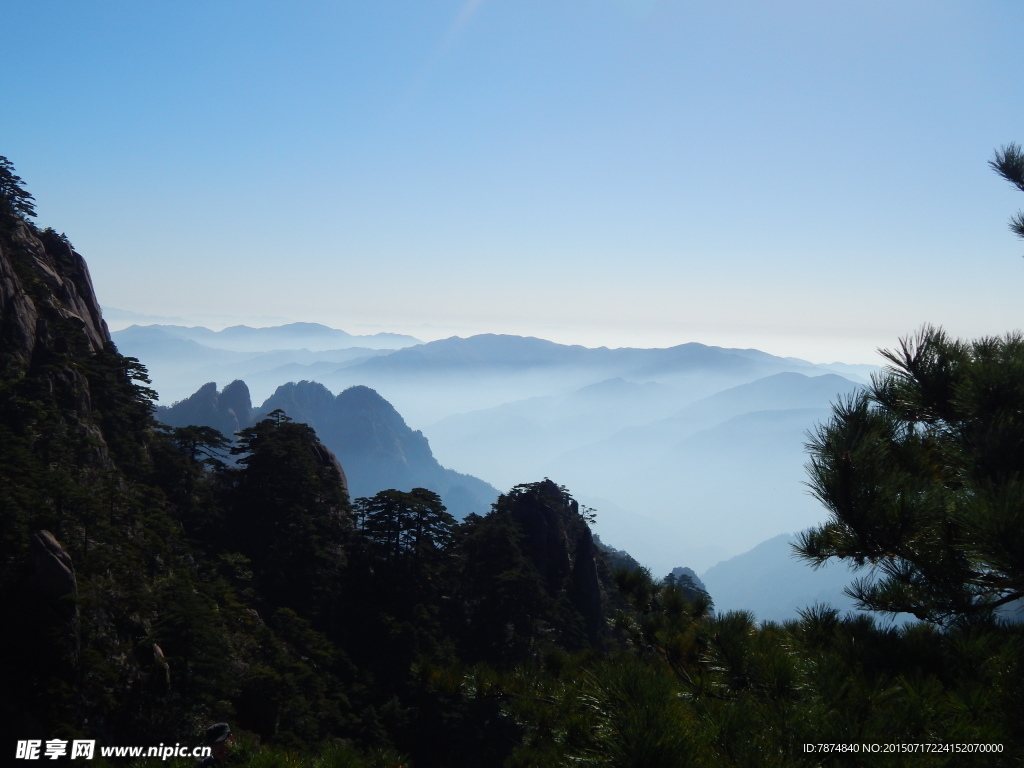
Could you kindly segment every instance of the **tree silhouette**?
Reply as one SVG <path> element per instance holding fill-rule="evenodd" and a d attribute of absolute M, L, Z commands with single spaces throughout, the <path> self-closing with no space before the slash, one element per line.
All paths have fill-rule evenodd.
<path fill-rule="evenodd" d="M 230 451 L 239 457 L 240 468 L 234 489 L 228 500 L 228 522 L 232 541 L 239 551 L 251 560 L 261 586 L 273 605 L 289 607 L 311 617 L 322 617 L 336 598 L 338 577 L 345 560 L 345 546 L 350 526 L 350 514 L 347 494 L 336 469 L 319 461 L 320 442 L 313 429 L 306 424 L 293 421 L 281 411 L 274 411 L 265 419 L 238 433 L 238 444 Z"/>
<path fill-rule="evenodd" d="M 415 488 L 408 492 L 393 490 L 382 491 L 370 498 L 360 498 L 355 501 L 355 513 L 358 527 L 369 542 L 386 560 L 394 560 L 405 555 L 417 557 L 426 557 L 445 550 L 452 541 L 455 519 L 447 512 L 438 494 L 424 488 Z"/>
<path fill-rule="evenodd" d="M 5 157 L 0 155 L 0 213 L 17 216 L 24 219 L 36 216 L 33 196 L 25 190 L 22 179 L 14 173 L 14 165 Z"/>
<path fill-rule="evenodd" d="M 990 167 L 1019 190 L 1024 191 L 1024 150 L 1017 144 L 1013 142 L 995 151 L 994 159 L 989 161 Z M 1010 219 L 1009 228 L 1019 237 L 1024 238 L 1024 211 L 1019 211 Z"/>
<path fill-rule="evenodd" d="M 967 343 L 950 339 L 941 329 L 925 327 L 915 339 L 904 339 L 899 350 L 883 352 L 890 365 L 869 390 L 834 405 L 830 423 L 819 427 L 810 439 L 809 488 L 830 512 L 830 521 L 799 536 L 797 553 L 816 565 L 834 557 L 872 568 L 878 579 L 860 578 L 847 591 L 865 608 L 889 612 L 911 612 L 919 618 L 937 622 L 986 616 L 998 607 L 1024 597 L 1024 407 L 1024 337 L 1019 333 Z"/>

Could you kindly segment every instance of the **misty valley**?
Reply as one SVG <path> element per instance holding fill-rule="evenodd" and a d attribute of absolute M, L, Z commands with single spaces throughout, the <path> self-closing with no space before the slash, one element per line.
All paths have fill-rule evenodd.
<path fill-rule="evenodd" d="M 173 404 L 157 408 L 156 418 L 172 426 L 205 425 L 231 435 L 278 408 L 313 427 L 346 469 L 354 498 L 391 488 L 428 487 L 438 492 L 453 515 L 485 514 L 500 492 L 530 478 L 552 477 L 598 513 L 595 530 L 610 544 L 626 550 L 658 575 L 683 565 L 699 573 L 781 534 L 799 532 L 820 519 L 820 508 L 803 487 L 806 432 L 829 415 L 830 402 L 867 384 L 871 366 L 820 366 L 750 350 L 726 350 L 693 343 L 670 349 L 589 349 L 512 336 L 480 336 L 421 344 L 407 338 L 399 351 L 369 347 L 370 340 L 310 323 L 268 328 L 233 327 L 217 333 L 202 328 L 135 326 L 111 334 L 119 349 L 147 364 L 158 392 L 191 392 Z M 778 611 L 776 586 L 734 603 L 730 582 L 768 585 L 764 571 L 725 576 L 714 596 L 720 608 L 753 610 L 761 618 L 795 618 L 799 609 L 818 601 L 852 607 L 843 590 L 849 579 L 845 568 L 807 569 L 781 548 L 768 568 L 791 571 L 789 607 Z M 742 559 L 712 570 L 711 581 L 744 565 Z M 220 392 L 203 377 L 232 382 Z M 402 417 L 412 413 L 421 429 L 414 432 Z M 253 407 L 250 383 L 266 399 Z M 213 362 L 217 351 L 245 356 Z M 281 364 L 286 357 L 310 362 Z M 336 398 L 323 382 L 340 391 Z"/>
<path fill-rule="evenodd" d="M 24 759 L 42 744 L 56 760 L 72 744 L 220 744 L 204 765 L 457 768 L 461 766 L 1008 766 L 1021 764 L 1024 661 L 1024 335 L 961 341 L 930 325 L 884 351 L 880 366 L 828 364 L 692 343 L 666 348 L 588 348 L 511 335 L 480 335 L 426 342 L 399 333 L 359 336 L 312 323 L 213 329 L 175 325 L 137 325 L 109 332 L 85 260 L 65 234 L 35 225 L 32 198 L 6 158 L 0 158 L 0 596 L 6 651 L 0 661 L 0 747 Z M 194 759 L 100 758 L 84 763 L 192 766 Z"/>

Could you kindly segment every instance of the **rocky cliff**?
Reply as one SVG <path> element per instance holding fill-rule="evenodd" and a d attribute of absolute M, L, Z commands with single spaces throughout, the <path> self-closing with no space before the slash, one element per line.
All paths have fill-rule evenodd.
<path fill-rule="evenodd" d="M 282 385 L 259 409 L 263 415 L 279 407 L 296 420 L 303 421 L 314 427 L 324 444 L 334 451 L 345 468 L 353 497 L 371 496 L 381 490 L 392 488 L 407 491 L 415 487 L 425 487 L 439 493 L 450 513 L 459 518 L 473 512 L 484 515 L 497 497 L 499 491 L 479 479 L 441 466 L 431 451 L 427 438 L 419 431 L 411 429 L 395 408 L 373 389 L 363 386 L 350 387 L 334 397 L 322 384 L 307 381 Z"/>
<path fill-rule="evenodd" d="M 37 231 L 23 220 L 9 223 L 6 235 L 0 243 L 0 337 L 3 341 L 2 353 L 5 380 L 15 373 L 19 364 L 27 367 L 42 352 L 53 350 L 64 352 L 74 345 L 83 345 L 93 353 L 102 349 L 112 341 L 100 310 L 85 261 L 71 246 L 67 239 L 51 230 Z"/>
<path fill-rule="evenodd" d="M 0 740 L 86 738 L 107 745 L 167 741 L 198 742 L 201 722 L 225 719 L 225 708 L 268 699 L 259 676 L 270 658 L 292 665 L 302 661 L 259 613 L 295 618 L 298 634 L 288 630 L 288 644 L 301 635 L 307 619 L 288 612 L 302 600 L 318 609 L 335 592 L 349 531 L 340 465 L 311 433 L 296 441 L 270 435 L 271 448 L 282 453 L 258 479 L 274 474 L 270 489 L 229 486 L 194 452 L 156 427 L 146 371 L 136 360 L 119 355 L 104 324 L 85 262 L 60 233 L 39 230 L 5 206 L 0 183 L 0 601 L 5 653 L 0 655 Z M 238 530 L 226 530 L 229 522 L 256 509 L 259 501 L 275 560 L 240 554 Z M 234 425 L 250 420 L 248 393 L 242 384 L 220 394 L 219 402 Z M 310 711 L 330 709 L 314 692 Z M 311 694 L 303 688 L 304 707 Z"/>
<path fill-rule="evenodd" d="M 43 396 L 58 406 L 65 417 L 92 410 L 91 389 L 81 366 L 72 361 L 113 348 L 108 330 L 103 320 L 84 259 L 72 248 L 67 239 L 51 230 L 39 231 L 22 220 L 6 220 L 0 240 L 0 398 L 0 408 L 7 408 L 9 415 L 28 417 L 24 404 L 17 406 L 14 402 L 27 386 L 35 390 L 45 380 L 45 393 L 34 393 L 33 400 Z M 102 438 L 93 429 L 92 439 L 102 444 Z"/>
<path fill-rule="evenodd" d="M 7 625 L 19 628 L 7 638 L 10 663 L 0 667 L 3 678 L 0 712 L 5 723 L 26 733 L 37 733 L 49 707 L 59 707 L 61 693 L 81 675 L 79 594 L 75 561 L 64 544 L 76 528 L 76 519 L 89 505 L 90 484 L 98 477 L 109 477 L 112 494 L 119 487 L 111 447 L 94 404 L 114 391 L 103 384 L 114 369 L 104 365 L 116 355 L 101 313 L 85 262 L 64 237 L 51 230 L 40 231 L 18 216 L 0 214 L 0 607 Z M 35 700 L 34 691 L 49 691 L 50 703 Z"/>

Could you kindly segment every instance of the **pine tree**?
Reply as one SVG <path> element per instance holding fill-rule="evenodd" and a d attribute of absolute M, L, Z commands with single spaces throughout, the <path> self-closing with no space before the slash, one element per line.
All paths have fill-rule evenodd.
<path fill-rule="evenodd" d="M 325 619 L 337 595 L 339 577 L 346 558 L 345 549 L 351 522 L 347 494 L 336 469 L 319 461 L 322 448 L 314 430 L 306 424 L 294 422 L 278 409 L 253 426 L 238 433 L 238 442 L 231 452 L 241 457 L 234 487 L 227 498 L 229 534 L 233 545 L 251 561 L 259 583 L 272 605 L 291 608 L 308 618 L 319 617 L 318 625 Z"/>
<path fill-rule="evenodd" d="M 32 218 L 36 216 L 33 196 L 24 188 L 22 179 L 14 173 L 14 165 L 5 157 L 0 155 L 0 216 L 13 216 L 24 219 Z"/>
<path fill-rule="evenodd" d="M 404 556 L 427 558 L 446 549 L 451 542 L 456 521 L 448 512 L 437 494 L 425 488 L 415 488 L 408 492 L 404 492 L 392 489 L 379 492 L 371 498 L 359 498 L 355 503 L 358 525 L 363 535 L 384 559 L 392 561 Z"/>
<path fill-rule="evenodd" d="M 1024 150 L 1017 144 L 1012 142 L 995 152 L 994 160 L 989 161 L 990 167 L 997 173 L 1020 190 L 1024 192 Z M 1020 211 L 1010 219 L 1009 228 L 1019 237 L 1024 238 L 1024 212 Z"/>
<path fill-rule="evenodd" d="M 1019 333 L 967 343 L 950 339 L 941 329 L 925 327 L 915 339 L 902 340 L 900 350 L 883 352 L 890 364 L 867 391 L 834 405 L 832 419 L 811 435 L 809 468 L 811 493 L 829 509 L 829 522 L 802 534 L 796 551 L 815 565 L 834 557 L 872 568 L 878 579 L 861 578 L 847 590 L 865 609 L 909 613 L 937 623 L 981 617 L 1024 596 L 1024 412 L 1024 336 Z"/>

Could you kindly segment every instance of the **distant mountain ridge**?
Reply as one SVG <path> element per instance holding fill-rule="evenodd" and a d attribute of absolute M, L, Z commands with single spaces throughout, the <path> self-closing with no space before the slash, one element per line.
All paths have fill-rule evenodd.
<path fill-rule="evenodd" d="M 594 348 L 560 344 L 536 338 L 494 334 L 450 338 L 425 343 L 401 334 L 354 335 L 313 323 L 297 323 L 267 328 L 236 326 L 216 332 L 206 328 L 169 325 L 134 325 L 111 334 L 119 348 L 147 364 L 164 404 L 183 398 L 208 381 L 246 380 L 257 396 L 266 397 L 280 384 L 304 379 L 317 380 L 336 391 L 361 383 L 384 393 L 409 418 L 425 424 L 460 411 L 491 407 L 508 401 L 569 391 L 610 379 L 671 382 L 691 400 L 709 395 L 720 389 L 782 371 L 800 371 L 811 375 L 830 372 L 866 382 L 872 366 L 824 366 L 793 358 L 781 358 L 753 349 L 728 349 L 691 342 L 667 348 Z M 426 402 L 419 387 L 416 396 L 406 397 L 407 379 L 411 374 L 435 387 L 456 379 L 488 384 L 468 393 L 462 392 L 438 409 L 439 394 L 431 392 Z"/>
<path fill-rule="evenodd" d="M 243 380 L 257 383 L 257 390 L 269 392 L 284 382 L 325 376 L 341 365 L 389 353 L 402 346 L 421 343 L 412 337 L 385 333 L 368 336 L 359 336 L 313 323 L 294 323 L 289 325 L 263 328 L 236 326 L 217 332 L 206 328 L 169 325 L 133 325 L 113 333 L 112 338 L 124 354 L 136 357 L 144 362 L 165 404 L 187 397 L 205 382 Z"/>
<path fill-rule="evenodd" d="M 379 349 L 394 349 L 422 343 L 416 338 L 402 334 L 386 333 L 358 336 L 320 324 L 297 322 L 278 326 L 254 327 L 243 325 L 232 326 L 216 331 L 201 326 L 155 325 L 134 325 L 117 332 L 119 338 L 127 336 L 127 332 L 139 333 L 146 330 L 150 333 L 191 340 L 215 349 L 243 352 L 265 352 L 280 349 L 306 349 L 317 351 L 363 346 Z"/>
<path fill-rule="evenodd" d="M 798 612 L 815 604 L 828 604 L 842 611 L 853 610 L 855 602 L 842 591 L 856 576 L 844 564 L 832 563 L 816 571 L 796 558 L 791 547 L 793 536 L 789 534 L 780 534 L 757 545 L 753 549 L 717 564 L 703 572 L 700 577 L 714 600 L 716 611 L 751 610 L 759 621 L 781 621 L 798 618 Z"/>
<path fill-rule="evenodd" d="M 806 432 L 828 417 L 830 403 L 859 389 L 863 385 L 833 374 L 815 375 L 786 371 L 722 390 L 679 408 L 680 394 L 669 384 L 612 379 L 560 396 L 529 398 L 492 408 L 452 416 L 424 428 L 439 459 L 500 486 L 514 481 L 514 474 L 557 478 L 599 512 L 599 530 L 661 574 L 682 563 L 699 570 L 716 562 L 710 552 L 701 555 L 696 549 L 714 544 L 735 552 L 754 545 L 781 527 L 793 530 L 816 523 L 823 511 L 803 490 Z M 600 514 L 607 508 L 623 512 Z"/>
<path fill-rule="evenodd" d="M 812 376 L 835 372 L 831 368 L 791 358 L 780 358 L 757 350 L 736 350 L 691 343 L 656 349 L 585 347 L 558 344 L 541 339 L 487 334 L 464 338 L 453 337 L 338 366 L 333 372 L 316 378 L 336 391 L 355 384 L 365 384 L 384 394 L 409 420 L 425 426 L 455 414 L 485 409 L 533 397 L 560 396 L 606 380 L 620 378 L 626 382 L 662 384 L 675 390 L 675 409 L 719 391 L 777 373 L 796 372 Z M 848 378 L 853 374 L 846 370 L 841 374 Z M 867 382 L 867 370 L 859 381 Z"/>
<path fill-rule="evenodd" d="M 794 358 L 782 358 L 753 349 L 729 349 L 691 342 L 665 348 L 614 348 L 559 344 L 539 338 L 497 334 L 480 334 L 465 338 L 455 337 L 403 348 L 385 357 L 358 364 L 365 370 L 407 370 L 411 368 L 436 371 L 473 369 L 477 371 L 555 367 L 578 367 L 600 371 L 602 379 L 625 375 L 654 376 L 665 374 L 686 375 L 701 371 L 763 373 L 763 367 L 785 370 L 799 369 L 816 370 L 827 367 Z"/>

